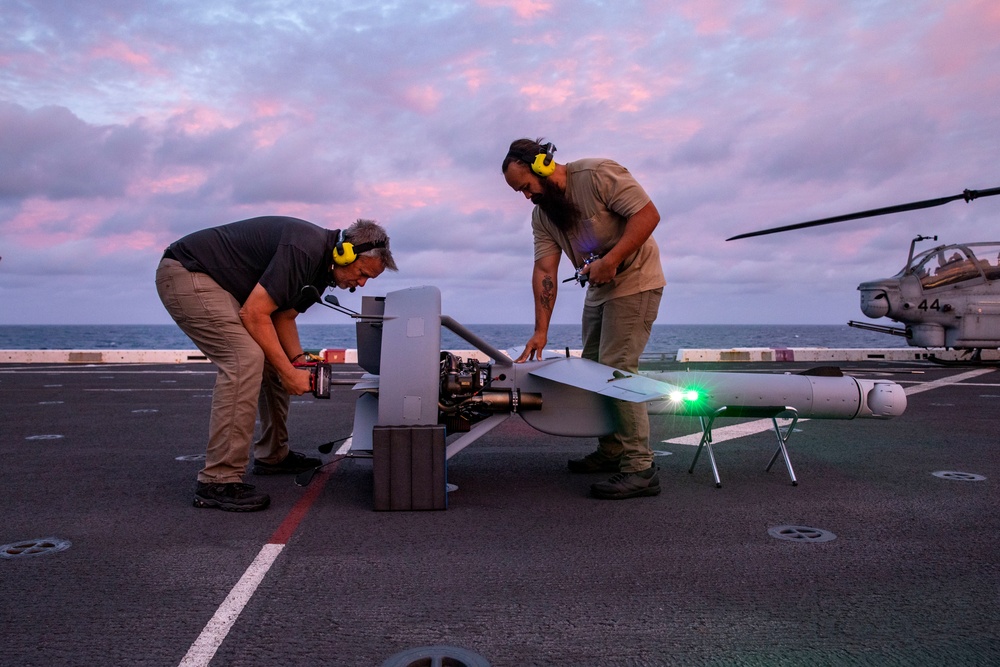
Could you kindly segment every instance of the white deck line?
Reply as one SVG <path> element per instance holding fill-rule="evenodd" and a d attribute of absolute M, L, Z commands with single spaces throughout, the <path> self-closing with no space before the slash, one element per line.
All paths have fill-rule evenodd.
<path fill-rule="evenodd" d="M 179 667 L 207 667 L 266 574 L 284 547 L 284 544 L 265 544 L 255 559 L 215 613 L 179 664 Z"/>

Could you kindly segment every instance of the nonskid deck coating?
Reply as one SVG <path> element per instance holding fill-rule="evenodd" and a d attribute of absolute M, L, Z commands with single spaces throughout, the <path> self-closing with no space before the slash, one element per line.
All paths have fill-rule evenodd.
<path fill-rule="evenodd" d="M 660 416 L 650 420 L 664 492 L 658 497 L 615 502 L 589 499 L 586 488 L 601 476 L 570 475 L 564 460 L 591 450 L 591 440 L 544 436 L 512 418 L 449 461 L 450 508 L 442 513 L 377 513 L 372 511 L 369 463 L 349 460 L 336 467 L 219 646 L 212 665 L 376 665 L 407 648 L 446 644 L 474 651 L 496 665 L 988 665 L 1000 660 L 1000 593 L 997 428 L 1000 417 L 1000 372 L 989 371 L 953 385 L 945 382 L 969 370 L 914 363 L 843 363 L 846 373 L 890 378 L 913 390 L 906 415 L 891 421 L 808 421 L 789 442 L 800 485 L 793 487 L 779 466 L 764 474 L 774 438 L 765 433 L 728 440 L 715 446 L 724 487 L 716 490 L 706 461 L 687 474 L 694 447 L 664 442 L 696 432 L 697 420 Z M 273 496 L 270 510 L 246 515 L 195 509 L 190 504 L 197 459 L 203 450 L 214 371 L 209 365 L 0 365 L 0 517 L 0 543 L 53 536 L 73 545 L 53 555 L 0 560 L 1 663 L 18 665 L 179 664 L 259 553 L 307 492 L 285 477 L 249 479 Z M 349 386 L 335 386 L 333 400 L 293 399 L 290 427 L 294 448 L 307 451 L 350 432 L 354 398 Z M 837 535 L 831 541 L 803 544 L 774 539 L 767 531 L 779 526 L 808 526 Z M 739 364 L 739 370 L 798 371 L 800 364 Z M 934 475 L 945 470 L 986 477 L 979 482 Z"/>

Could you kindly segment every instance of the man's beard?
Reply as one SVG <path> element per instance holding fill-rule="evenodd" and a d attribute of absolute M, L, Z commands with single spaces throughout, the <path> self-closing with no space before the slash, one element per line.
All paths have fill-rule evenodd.
<path fill-rule="evenodd" d="M 560 190 L 556 185 L 546 179 L 541 179 L 543 192 L 532 196 L 531 201 L 538 206 L 561 231 L 566 231 L 573 227 L 581 218 L 581 212 L 578 206 L 566 197 L 564 190 Z"/>

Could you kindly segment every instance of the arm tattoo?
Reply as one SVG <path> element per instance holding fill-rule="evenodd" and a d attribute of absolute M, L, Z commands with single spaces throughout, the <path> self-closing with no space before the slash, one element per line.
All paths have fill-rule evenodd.
<path fill-rule="evenodd" d="M 542 290 L 540 296 L 540 303 L 543 308 L 550 311 L 554 309 L 555 293 L 555 283 L 551 276 L 545 275 L 542 279 Z"/>

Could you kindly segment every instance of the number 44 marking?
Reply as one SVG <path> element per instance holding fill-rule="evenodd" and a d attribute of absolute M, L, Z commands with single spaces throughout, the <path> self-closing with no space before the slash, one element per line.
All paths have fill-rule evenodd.
<path fill-rule="evenodd" d="M 936 299 L 928 306 L 927 300 L 925 298 L 918 306 L 918 310 L 931 310 L 940 311 L 939 299 Z"/>

